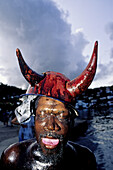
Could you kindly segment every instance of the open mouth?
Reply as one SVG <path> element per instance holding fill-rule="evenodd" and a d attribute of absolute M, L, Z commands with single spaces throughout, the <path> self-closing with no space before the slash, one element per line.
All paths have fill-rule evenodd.
<path fill-rule="evenodd" d="M 52 149 L 56 148 L 59 143 L 59 139 L 52 138 L 44 137 L 43 139 L 42 137 L 42 142 L 45 146 L 47 149 Z"/>

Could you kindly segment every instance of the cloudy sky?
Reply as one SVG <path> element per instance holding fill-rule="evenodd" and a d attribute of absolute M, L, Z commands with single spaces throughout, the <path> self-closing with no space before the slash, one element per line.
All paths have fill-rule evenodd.
<path fill-rule="evenodd" d="M 69 78 L 72 79 L 79 75 L 83 71 L 87 65 L 91 56 L 95 41 L 98 40 L 99 44 L 98 61 L 98 67 L 96 75 L 94 80 L 90 87 L 91 88 L 110 85 L 113 85 L 113 77 L 112 73 L 113 67 L 113 0 L 93 0 L 95 1 L 87 0 L 23 0 L 1 0 L 0 3 L 0 82 L 11 85 L 24 88 L 28 86 L 28 84 L 21 74 L 18 64 L 16 54 L 16 48 L 20 48 L 25 60 L 31 68 L 40 74 L 41 73 L 49 70 L 54 71 L 60 72 L 64 74 Z"/>

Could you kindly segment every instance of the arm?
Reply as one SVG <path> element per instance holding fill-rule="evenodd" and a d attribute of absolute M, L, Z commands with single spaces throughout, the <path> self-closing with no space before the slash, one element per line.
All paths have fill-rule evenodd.
<path fill-rule="evenodd" d="M 96 158 L 95 157 L 92 151 L 87 148 L 82 146 L 82 149 L 80 151 L 81 153 L 81 157 L 80 157 L 83 161 L 84 162 L 84 166 L 85 168 L 83 169 L 87 170 L 85 169 L 90 170 L 97 170 Z"/>
<path fill-rule="evenodd" d="M 95 157 L 93 153 L 92 152 L 89 156 L 88 165 L 88 170 L 97 170 L 97 166 Z"/>
<path fill-rule="evenodd" d="M 11 123 L 16 125 L 20 125 L 19 121 L 18 123 L 16 116 L 11 122 Z"/>
<path fill-rule="evenodd" d="M 28 127 L 27 126 L 26 124 L 20 124 L 17 119 L 16 116 L 11 122 L 11 123 L 16 125 L 20 125 L 24 128 Z"/>

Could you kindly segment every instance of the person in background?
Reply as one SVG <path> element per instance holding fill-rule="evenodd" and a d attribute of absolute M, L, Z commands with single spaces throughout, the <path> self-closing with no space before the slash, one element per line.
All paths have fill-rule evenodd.
<path fill-rule="evenodd" d="M 30 121 L 23 123 L 20 124 L 17 119 L 17 117 L 16 117 L 10 122 L 15 125 L 20 125 L 19 134 L 19 142 L 30 139 L 34 138 L 35 134 L 34 129 L 34 116 L 31 116 Z"/>
<path fill-rule="evenodd" d="M 12 109 L 9 113 L 9 123 L 10 127 L 13 127 L 12 122 L 11 122 L 14 116 Z"/>
<path fill-rule="evenodd" d="M 4 125 L 6 125 L 8 127 L 9 113 L 9 112 L 7 110 L 3 112 L 3 119 Z"/>

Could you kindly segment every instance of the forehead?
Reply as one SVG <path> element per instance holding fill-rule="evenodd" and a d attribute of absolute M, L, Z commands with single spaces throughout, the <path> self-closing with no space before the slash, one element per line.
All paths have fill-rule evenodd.
<path fill-rule="evenodd" d="M 62 108 L 66 109 L 64 104 L 61 102 L 52 98 L 47 97 L 43 96 L 41 98 L 40 96 L 40 100 L 39 98 L 37 109 L 39 107 L 44 107 L 42 108 L 47 107 L 49 107 L 52 108 L 50 107 L 55 108 Z"/>

